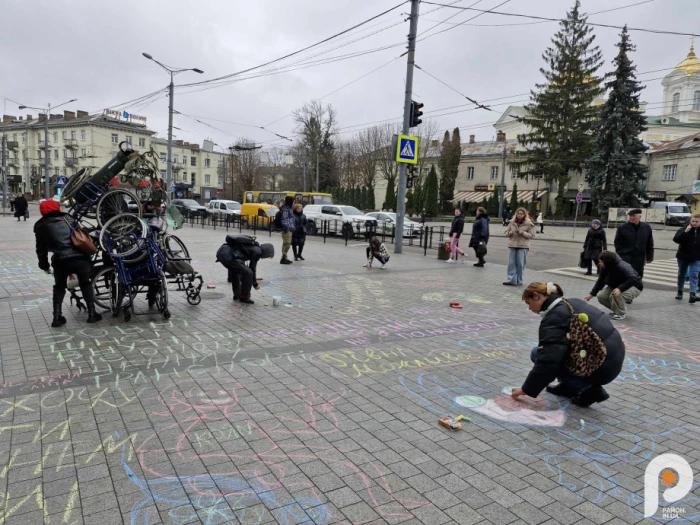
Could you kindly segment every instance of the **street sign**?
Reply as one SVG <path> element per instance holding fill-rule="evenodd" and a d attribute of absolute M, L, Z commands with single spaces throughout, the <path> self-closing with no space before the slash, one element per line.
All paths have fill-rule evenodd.
<path fill-rule="evenodd" d="M 395 160 L 400 163 L 417 164 L 418 160 L 418 137 L 414 136 L 403 135 L 399 134 L 398 137 Z"/>
<path fill-rule="evenodd" d="M 578 193 L 576 197 L 576 201 L 578 204 L 582 203 L 583 199 L 583 195 L 582 193 Z"/>
<path fill-rule="evenodd" d="M 700 180 L 697 180 L 693 182 L 692 190 L 691 194 L 696 194 L 700 193 Z"/>
<path fill-rule="evenodd" d="M 56 181 L 56 185 L 59 186 L 65 186 L 67 181 L 66 177 L 60 176 L 62 177 L 57 177 Z"/>

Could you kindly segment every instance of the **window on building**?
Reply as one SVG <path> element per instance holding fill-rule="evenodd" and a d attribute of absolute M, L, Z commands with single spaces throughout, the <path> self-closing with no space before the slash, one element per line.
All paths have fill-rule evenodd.
<path fill-rule="evenodd" d="M 673 95 L 672 104 L 672 112 L 677 112 L 679 111 L 680 93 L 676 93 Z"/>
<path fill-rule="evenodd" d="M 38 159 L 41 160 L 42 158 L 42 151 L 40 150 L 38 150 Z"/>
<path fill-rule="evenodd" d="M 177 154 L 173 154 L 172 159 L 172 161 L 174 164 L 178 163 L 178 156 Z"/>
<path fill-rule="evenodd" d="M 24 149 L 22 151 L 22 158 L 25 159 L 27 158 L 27 151 L 28 150 Z"/>
<path fill-rule="evenodd" d="M 210 174 L 205 174 L 205 184 L 207 184 L 207 185 L 211 183 L 211 178 Z"/>
<path fill-rule="evenodd" d="M 491 174 L 490 179 L 493 180 L 498 180 L 499 168 L 498 166 L 492 166 L 491 169 Z"/>
<path fill-rule="evenodd" d="M 62 133 L 62 139 L 65 141 L 67 138 L 67 133 L 68 132 L 64 131 Z"/>
<path fill-rule="evenodd" d="M 21 135 L 21 139 L 22 143 L 25 143 L 25 135 L 23 132 Z"/>
<path fill-rule="evenodd" d="M 75 140 L 76 138 L 76 133 L 74 130 L 70 132 L 71 134 L 71 140 Z"/>
<path fill-rule="evenodd" d="M 160 162 L 164 163 L 167 162 L 166 153 L 160 153 Z"/>
<path fill-rule="evenodd" d="M 54 152 L 55 153 L 54 157 L 57 161 L 59 157 L 58 149 L 55 149 Z"/>
<path fill-rule="evenodd" d="M 205 168 L 209 168 L 210 166 L 210 160 L 211 159 L 207 158 L 205 160 Z"/>
<path fill-rule="evenodd" d="M 473 166 L 469 166 L 468 168 L 467 166 L 467 180 L 473 180 L 474 178 L 474 168 Z"/>
<path fill-rule="evenodd" d="M 127 135 L 126 134 L 125 139 L 127 143 L 127 144 L 132 145 L 132 136 Z"/>
<path fill-rule="evenodd" d="M 673 165 L 665 165 L 663 169 L 663 180 L 666 181 L 674 181 L 676 180 L 677 170 L 677 165 L 675 164 Z"/>
<path fill-rule="evenodd" d="M 196 186 L 196 173 L 192 172 L 194 173 L 191 173 L 191 184 L 194 186 Z"/>
<path fill-rule="evenodd" d="M 12 137 L 12 141 L 15 142 L 17 141 L 17 134 L 15 133 L 13 133 Z"/>
<path fill-rule="evenodd" d="M 146 139 L 142 137 L 139 137 L 139 147 L 145 147 L 146 145 Z"/>
<path fill-rule="evenodd" d="M 187 163 L 188 157 L 185 155 L 183 155 L 182 163 L 186 165 Z"/>
<path fill-rule="evenodd" d="M 83 158 L 87 157 L 86 156 L 86 149 L 82 148 L 84 149 L 81 149 L 81 155 L 79 155 Z"/>
<path fill-rule="evenodd" d="M 64 158 L 68 158 L 69 157 L 68 152 L 67 148 L 66 150 L 65 148 L 63 151 L 63 156 Z"/>
<path fill-rule="evenodd" d="M 53 135 L 53 139 L 54 143 L 57 143 L 58 141 L 58 132 L 54 132 Z"/>
<path fill-rule="evenodd" d="M 86 130 L 82 129 L 80 133 L 81 133 L 81 141 L 85 141 L 86 139 Z"/>
<path fill-rule="evenodd" d="M 191 166 L 196 166 L 196 157 L 194 156 L 192 156 L 190 160 L 191 164 Z"/>
<path fill-rule="evenodd" d="M 220 186 L 222 185 L 222 175 L 218 174 L 220 175 L 217 175 L 217 185 Z"/>
<path fill-rule="evenodd" d="M 518 178 L 520 173 L 520 165 L 518 164 L 513 164 L 510 166 L 511 174 L 511 179 L 513 179 L 513 180 Z"/>
<path fill-rule="evenodd" d="M 118 134 L 111 134 L 111 140 L 112 144 L 118 144 Z"/>
<path fill-rule="evenodd" d="M 693 105 L 693 110 L 696 111 L 700 111 L 700 91 L 696 91 L 694 92 Z"/>

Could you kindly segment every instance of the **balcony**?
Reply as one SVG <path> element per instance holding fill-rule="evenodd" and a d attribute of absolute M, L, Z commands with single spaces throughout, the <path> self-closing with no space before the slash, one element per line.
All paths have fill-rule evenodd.
<path fill-rule="evenodd" d="M 78 164 L 79 159 L 75 157 L 66 157 L 65 159 L 64 157 L 65 165 L 68 166 L 77 166 Z"/>
<path fill-rule="evenodd" d="M 183 169 L 182 165 L 181 165 L 174 163 L 173 163 L 172 167 L 172 171 L 174 172 L 178 172 L 182 170 Z"/>
<path fill-rule="evenodd" d="M 8 150 L 17 150 L 19 146 L 19 143 L 16 141 L 7 141 L 6 144 Z"/>
<path fill-rule="evenodd" d="M 64 147 L 67 148 L 72 149 L 76 149 L 78 146 L 78 141 L 75 139 L 64 139 Z"/>
<path fill-rule="evenodd" d="M 18 167 L 20 166 L 20 162 L 19 159 L 15 158 L 7 158 L 6 161 L 8 166 L 11 167 Z"/>

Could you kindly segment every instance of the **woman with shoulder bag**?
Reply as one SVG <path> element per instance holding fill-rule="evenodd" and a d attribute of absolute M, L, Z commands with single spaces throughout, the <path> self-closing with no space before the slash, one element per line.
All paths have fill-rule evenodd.
<path fill-rule="evenodd" d="M 579 299 L 564 299 L 562 288 L 558 284 L 534 282 L 530 284 L 523 293 L 522 298 L 532 312 L 542 316 L 539 331 L 539 345 L 530 352 L 534 365 L 522 387 L 514 389 L 511 395 L 515 398 L 524 395 L 535 398 L 545 389 L 551 394 L 571 398 L 573 404 L 584 407 L 607 400 L 609 396 L 603 386 L 613 381 L 621 372 L 625 356 L 625 346 L 620 334 L 611 323 L 610 318 L 598 309 Z M 560 382 L 554 386 L 547 386 L 556 379 Z"/>
<path fill-rule="evenodd" d="M 528 212 L 523 208 L 518 208 L 514 217 L 509 224 L 505 232 L 505 236 L 509 238 L 509 258 L 507 270 L 507 281 L 502 285 L 511 286 L 518 286 L 522 285 L 528 252 L 530 247 L 530 241 L 535 235 L 535 226 L 528 218 Z"/>
<path fill-rule="evenodd" d="M 598 265 L 600 256 L 603 251 L 607 251 L 607 240 L 605 231 L 601 226 L 600 220 L 594 218 L 592 225 L 587 234 L 584 244 L 583 259 L 583 263 L 587 269 L 586 275 L 592 275 L 592 264 L 596 265 L 598 275 L 600 272 Z"/>
<path fill-rule="evenodd" d="M 48 257 L 48 251 L 53 253 L 51 263 L 54 269 L 53 306 L 53 316 L 52 327 L 59 327 L 66 323 L 66 319 L 62 314 L 62 304 L 66 291 L 68 277 L 72 274 L 77 275 L 79 284 L 88 310 L 88 323 L 95 323 L 101 320 L 102 316 L 96 312 L 92 284 L 90 278 L 91 263 L 88 255 L 75 247 L 71 239 L 72 229 L 70 216 L 60 211 L 60 205 L 51 198 L 41 203 L 40 210 L 42 218 L 38 220 L 34 227 L 34 231 L 36 239 L 36 251 L 39 261 L 39 268 L 47 272 L 50 268 Z"/>
<path fill-rule="evenodd" d="M 18 223 L 23 217 L 25 222 L 28 216 L 28 203 L 24 195 L 20 194 L 16 197 L 14 207 L 15 205 L 15 211 L 14 215 L 17 219 Z"/>
<path fill-rule="evenodd" d="M 473 265 L 476 267 L 484 267 L 485 263 L 484 258 L 487 252 L 486 246 L 487 246 L 489 238 L 489 230 L 490 218 L 486 211 L 483 207 L 478 207 L 476 218 L 472 228 L 472 233 L 469 245 L 474 249 L 478 262 Z"/>

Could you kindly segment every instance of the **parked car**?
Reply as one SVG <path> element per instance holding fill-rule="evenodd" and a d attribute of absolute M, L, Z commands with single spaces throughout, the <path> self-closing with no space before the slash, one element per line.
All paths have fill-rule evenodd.
<path fill-rule="evenodd" d="M 274 220 L 279 209 L 273 205 L 262 203 L 246 203 L 242 205 L 240 213 L 243 224 L 251 227 L 255 224 L 259 228 L 268 228 L 270 224 Z"/>
<path fill-rule="evenodd" d="M 350 224 L 355 232 L 359 231 L 363 233 L 366 231 L 366 227 L 376 229 L 377 223 L 377 219 L 369 215 L 366 215 L 356 208 L 351 206 L 335 205 L 308 205 L 303 209 L 307 219 L 307 233 L 313 234 L 323 230 L 323 221 L 329 221 L 328 229 L 329 233 L 342 234 L 343 224 Z"/>
<path fill-rule="evenodd" d="M 389 234 L 393 233 L 396 223 L 396 213 L 388 212 L 371 212 L 366 215 L 377 218 L 377 232 L 385 232 Z M 419 235 L 422 233 L 422 225 L 405 217 L 404 218 L 404 231 L 403 236 L 407 237 Z"/>
<path fill-rule="evenodd" d="M 175 199 L 170 202 L 178 209 L 185 218 L 194 217 L 206 217 L 207 213 L 207 209 L 196 201 L 192 199 Z"/>
<path fill-rule="evenodd" d="M 207 213 L 219 219 L 223 219 L 230 215 L 240 215 L 242 206 L 239 202 L 231 200 L 211 200 L 207 206 Z"/>
<path fill-rule="evenodd" d="M 690 209 L 687 204 L 680 202 L 655 201 L 651 203 L 651 209 L 661 209 L 665 210 L 664 224 L 669 225 L 685 225 L 690 219 L 691 214 Z"/>

